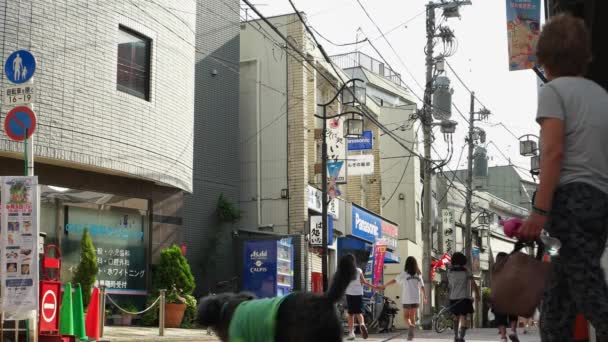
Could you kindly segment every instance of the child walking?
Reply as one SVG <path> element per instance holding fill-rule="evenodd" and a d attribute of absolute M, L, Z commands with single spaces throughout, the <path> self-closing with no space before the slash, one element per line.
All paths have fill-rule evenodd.
<path fill-rule="evenodd" d="M 396 283 L 399 283 L 402 287 L 402 301 L 404 317 L 405 322 L 409 325 L 408 340 L 413 340 L 414 336 L 417 309 L 420 307 L 420 298 L 422 293 L 424 303 L 426 304 L 427 300 L 424 290 L 424 285 L 416 259 L 410 256 L 406 260 L 404 271 L 399 276 L 379 288 L 383 290 L 387 287 Z"/>
<path fill-rule="evenodd" d="M 497 312 L 496 310 L 492 309 L 495 316 L 495 322 L 499 329 L 499 332 L 501 336 L 501 342 L 507 342 L 507 329 L 510 325 L 511 329 L 511 334 L 509 334 L 509 339 L 513 342 L 519 342 L 517 332 L 518 316 L 505 313 Z M 499 252 L 496 257 L 496 263 L 498 263 L 508 256 L 508 254 L 503 252 Z"/>
<path fill-rule="evenodd" d="M 453 254 L 451 261 L 452 266 L 449 270 L 447 275 L 449 286 L 450 309 L 454 316 L 454 322 L 455 342 L 464 342 L 467 328 L 467 316 L 474 313 L 473 301 L 471 297 L 471 288 L 473 288 L 477 297 L 480 298 L 480 292 L 474 280 L 471 272 L 465 267 L 467 263 L 467 257 L 462 253 L 458 252 Z"/>
<path fill-rule="evenodd" d="M 365 280 L 362 269 L 356 266 L 356 260 L 354 255 L 348 254 L 343 257 L 345 262 L 351 263 L 357 270 L 357 276 L 351 281 L 346 290 L 346 294 L 348 317 L 348 323 L 349 333 L 347 340 L 355 340 L 354 326 L 355 320 L 358 320 L 361 334 L 364 339 L 368 339 L 368 331 L 365 325 L 362 308 L 362 300 L 364 292 L 363 287 L 364 285 L 371 288 L 376 288 Z"/>

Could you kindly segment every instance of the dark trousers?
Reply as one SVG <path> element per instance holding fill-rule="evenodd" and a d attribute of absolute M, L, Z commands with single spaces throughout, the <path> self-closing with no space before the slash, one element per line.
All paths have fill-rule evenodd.
<path fill-rule="evenodd" d="M 582 313 L 597 330 L 598 341 L 608 342 L 608 286 L 600 263 L 602 255 L 606 249 L 608 234 L 608 195 L 589 185 L 582 183 L 572 183 L 558 188 L 555 194 L 547 229 L 551 236 L 558 238 L 563 243 L 558 256 L 552 259 L 552 276 L 541 309 L 541 337 L 543 342 L 572 342 L 576 313 Z"/>

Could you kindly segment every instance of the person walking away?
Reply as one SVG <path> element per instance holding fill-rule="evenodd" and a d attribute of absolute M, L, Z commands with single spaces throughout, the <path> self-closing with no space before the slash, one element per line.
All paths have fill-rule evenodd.
<path fill-rule="evenodd" d="M 354 340 L 355 338 L 354 325 L 356 319 L 358 321 L 361 334 L 364 339 L 368 339 L 368 331 L 365 325 L 362 308 L 362 300 L 364 292 L 363 285 L 374 289 L 374 286 L 365 280 L 362 269 L 356 266 L 356 260 L 355 256 L 351 254 L 347 254 L 342 258 L 346 258 L 346 261 L 352 262 L 354 268 L 355 266 L 357 270 L 356 277 L 351 281 L 346 290 L 346 294 L 348 317 L 348 324 L 349 334 L 347 340 Z"/>
<path fill-rule="evenodd" d="M 492 312 L 494 313 L 495 317 L 495 322 L 499 329 L 499 332 L 501 336 L 501 342 L 507 342 L 507 327 L 511 326 L 511 333 L 508 338 L 513 342 L 519 342 L 519 339 L 517 335 L 518 315 L 511 315 L 506 313 L 502 313 L 497 311 L 492 308 Z M 506 258 L 508 254 L 503 252 L 499 252 L 496 257 L 496 263 L 498 263 Z"/>
<path fill-rule="evenodd" d="M 540 151 L 541 168 L 540 179 L 531 214 L 519 230 L 519 238 L 528 241 L 538 239 L 544 227 L 551 236 L 560 240 L 562 245 L 558 255 L 551 259 L 552 273 L 541 307 L 540 327 L 542 342 L 572 341 L 577 311 L 581 313 L 595 327 L 598 341 L 608 341 L 608 289 L 600 260 L 605 250 L 608 236 L 608 124 L 608 92 L 596 83 L 583 77 L 592 58 L 590 35 L 583 20 L 567 15 L 558 15 L 546 23 L 540 36 L 537 48 L 538 63 L 543 67 L 549 81 L 539 92 L 537 118 L 541 128 Z"/>
<path fill-rule="evenodd" d="M 424 283 L 422 279 L 420 270 L 416 259 L 410 256 L 406 260 L 403 272 L 396 278 L 383 285 L 379 289 L 383 290 L 387 287 L 399 282 L 402 287 L 402 302 L 404 318 L 409 328 L 407 340 L 413 340 L 414 336 L 417 310 L 420 306 L 421 293 L 422 293 L 424 305 L 427 301 L 426 294 L 424 290 Z"/>
<path fill-rule="evenodd" d="M 480 299 L 480 292 L 474 280 L 471 272 L 465 267 L 467 263 L 467 258 L 463 253 L 457 252 L 452 255 L 451 261 L 452 265 L 447 274 L 449 290 L 450 310 L 454 316 L 454 324 L 455 342 L 464 342 L 467 328 L 467 316 L 474 313 L 473 301 L 471 297 L 471 288 L 475 291 L 476 297 Z"/>

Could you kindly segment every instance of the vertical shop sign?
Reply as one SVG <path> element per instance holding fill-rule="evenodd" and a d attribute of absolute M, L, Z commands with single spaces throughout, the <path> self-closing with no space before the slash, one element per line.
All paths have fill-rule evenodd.
<path fill-rule="evenodd" d="M 6 319 L 24 319 L 28 317 L 30 311 L 38 309 L 38 241 L 39 229 L 38 224 L 37 177 L 9 176 L 1 179 L 1 202 L 0 265 L 1 269 L 0 275 L 2 291 L 2 300 L 1 307 Z"/>
<path fill-rule="evenodd" d="M 530 69 L 536 65 L 537 60 L 535 55 L 537 43 L 540 35 L 540 0 L 506 0 L 509 61 L 509 69 L 512 71 Z"/>

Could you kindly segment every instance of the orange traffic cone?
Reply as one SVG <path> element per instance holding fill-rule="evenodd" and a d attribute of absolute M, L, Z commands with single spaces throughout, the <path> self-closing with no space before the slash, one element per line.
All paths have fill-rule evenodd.
<path fill-rule="evenodd" d="M 94 288 L 89 305 L 87 311 L 85 323 L 86 330 L 86 334 L 90 341 L 99 341 L 100 337 L 100 319 L 99 296 L 99 288 Z"/>

